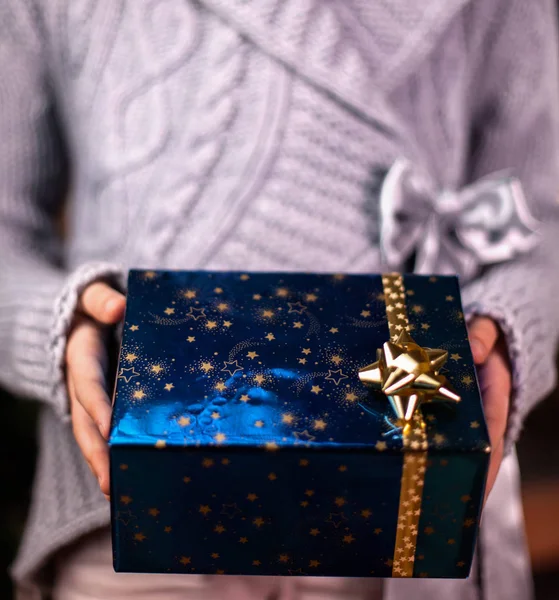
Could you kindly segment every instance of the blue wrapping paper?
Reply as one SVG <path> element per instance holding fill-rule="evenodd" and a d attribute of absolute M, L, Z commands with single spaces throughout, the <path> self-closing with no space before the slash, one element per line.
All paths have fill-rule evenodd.
<path fill-rule="evenodd" d="M 401 576 L 396 545 L 399 512 L 405 509 L 401 486 L 404 453 L 401 430 L 385 397 L 371 392 L 359 381 L 358 370 L 376 359 L 376 351 L 389 337 L 381 275 L 131 271 L 110 438 L 114 564 L 117 571 L 264 575 Z M 422 346 L 447 349 L 450 355 L 444 373 L 463 399 L 457 406 L 425 405 L 423 409 L 429 446 L 414 542 L 407 577 L 467 577 L 471 565 L 489 457 L 487 432 L 461 307 L 457 279 L 450 277 L 405 276 L 406 306 L 412 336 Z"/>

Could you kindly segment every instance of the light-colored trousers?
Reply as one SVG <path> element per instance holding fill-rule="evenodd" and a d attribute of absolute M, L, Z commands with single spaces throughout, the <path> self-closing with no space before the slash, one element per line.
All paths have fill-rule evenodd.
<path fill-rule="evenodd" d="M 110 530 L 104 529 L 79 540 L 76 544 L 60 554 L 57 558 L 56 570 L 57 574 L 53 594 L 53 600 L 261 600 L 379 600 L 382 596 L 380 580 L 294 577 L 258 577 L 150 574 L 126 574 L 113 572 Z"/>

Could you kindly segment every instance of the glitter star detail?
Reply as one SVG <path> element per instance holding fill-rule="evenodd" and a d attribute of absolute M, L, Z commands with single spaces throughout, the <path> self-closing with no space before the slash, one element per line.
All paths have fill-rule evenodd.
<path fill-rule="evenodd" d="M 127 353 L 124 358 L 128 362 L 133 362 L 139 357 L 133 353 Z"/>
<path fill-rule="evenodd" d="M 337 365 L 338 365 L 343 361 L 342 357 L 338 355 L 333 355 L 330 360 Z"/>
<path fill-rule="evenodd" d="M 306 306 L 299 302 L 294 303 L 288 302 L 289 309 L 288 313 L 294 313 L 301 314 L 306 310 Z"/>
<path fill-rule="evenodd" d="M 450 357 L 452 361 L 453 360 L 457 361 L 461 359 L 462 357 L 458 353 L 454 353 L 453 355 L 452 353 Z"/>
<path fill-rule="evenodd" d="M 319 567 L 319 566 L 321 563 L 317 560 L 310 560 L 309 563 L 309 567 Z"/>
<path fill-rule="evenodd" d="M 215 386 L 214 385 L 215 389 L 221 392 L 225 390 L 227 387 L 225 383 L 223 382 L 218 382 Z"/>
<path fill-rule="evenodd" d="M 302 351 L 303 354 L 307 355 L 311 353 L 311 349 L 309 348 L 304 348 Z"/>
<path fill-rule="evenodd" d="M 311 387 L 311 392 L 317 394 L 319 394 L 322 390 L 323 389 L 319 387 L 321 386 L 316 385 Z"/>
<path fill-rule="evenodd" d="M 133 326 L 129 327 L 129 330 L 135 332 L 139 330 L 139 326 L 137 325 L 131 325 Z"/>
<path fill-rule="evenodd" d="M 199 510 L 199 512 L 203 514 L 205 516 L 210 512 L 213 510 L 207 505 L 200 505 Z"/>
<path fill-rule="evenodd" d="M 321 419 L 316 419 L 313 424 L 313 428 L 318 431 L 322 431 L 326 429 L 327 425 L 325 421 Z"/>
<path fill-rule="evenodd" d="M 221 370 L 221 371 L 229 373 L 230 376 L 234 376 L 236 372 L 242 371 L 243 367 L 239 364 L 237 360 L 233 361 L 224 361 L 224 366 Z"/>
<path fill-rule="evenodd" d="M 216 321 L 212 320 L 208 320 L 206 323 L 206 328 L 210 330 L 217 328 L 218 325 Z"/>
<path fill-rule="evenodd" d="M 141 374 L 137 373 L 133 367 L 129 368 L 121 368 L 119 374 L 118 378 L 123 379 L 126 383 L 130 383 L 130 380 L 135 377 L 139 377 L 140 375 Z"/>
<path fill-rule="evenodd" d="M 318 298 L 318 296 L 317 295 L 313 293 L 306 294 L 305 301 L 310 302 L 315 302 Z"/>
<path fill-rule="evenodd" d="M 163 312 L 169 316 L 174 314 L 175 313 L 175 309 L 173 308 L 167 307 Z"/>
<path fill-rule="evenodd" d="M 159 374 L 162 370 L 163 372 L 163 368 L 161 365 L 157 364 L 156 365 L 152 365 L 150 371 L 155 374 Z"/>
<path fill-rule="evenodd" d="M 134 535 L 134 540 L 136 541 L 143 542 L 148 537 L 143 534 L 144 533 L 139 532 Z"/>
<path fill-rule="evenodd" d="M 174 388 L 174 384 L 170 383 L 166 383 L 168 384 L 165 384 L 164 388 L 166 391 L 170 391 Z"/>
<path fill-rule="evenodd" d="M 145 398 L 146 396 L 145 392 L 142 390 L 136 390 L 135 392 L 134 390 L 133 397 L 134 399 L 141 400 Z"/>
<path fill-rule="evenodd" d="M 179 562 L 183 565 L 185 566 L 191 563 L 191 557 L 188 557 L 182 556 Z"/>
<path fill-rule="evenodd" d="M 195 341 L 195 336 L 188 336 L 187 339 L 188 342 L 191 343 Z"/>
<path fill-rule="evenodd" d="M 335 327 L 333 327 L 329 329 L 329 332 L 333 334 L 338 333 L 339 331 L 339 329 Z"/>
<path fill-rule="evenodd" d="M 407 331 L 403 331 L 395 342 L 386 342 L 381 349 L 377 350 L 377 361 L 359 370 L 359 379 L 376 391 L 380 391 L 387 396 L 396 415 L 399 419 L 410 421 L 417 408 L 424 402 L 460 402 L 460 397 L 448 383 L 446 377 L 440 375 L 439 371 L 447 360 L 448 354 L 446 350 L 424 348 L 415 343 Z"/>
<path fill-rule="evenodd" d="M 362 310 L 360 314 L 362 317 L 366 318 L 371 316 L 371 311 L 367 310 Z"/>
<path fill-rule="evenodd" d="M 293 327 L 297 329 L 299 329 L 303 327 L 304 326 L 302 322 L 300 321 L 296 321 L 298 322 L 294 322 Z"/>
<path fill-rule="evenodd" d="M 275 336 L 271 333 L 269 333 L 264 337 L 270 341 L 274 340 L 275 338 Z"/>
<path fill-rule="evenodd" d="M 215 367 L 209 362 L 205 361 L 201 363 L 200 369 L 206 373 L 207 373 Z"/>
<path fill-rule="evenodd" d="M 344 374 L 343 373 L 341 369 L 335 371 L 329 370 L 328 375 L 324 378 L 331 381 L 333 381 L 336 386 L 339 385 L 341 381 L 348 378 L 348 376 Z"/>
<path fill-rule="evenodd" d="M 183 294 L 183 297 L 187 299 L 192 299 L 196 297 L 196 291 L 194 290 L 188 289 L 190 290 L 186 290 Z"/>
<path fill-rule="evenodd" d="M 191 306 L 186 314 L 186 317 L 190 317 L 195 320 L 198 320 L 202 318 L 206 318 L 205 309 L 206 308 L 199 308 L 192 306 Z"/>
<path fill-rule="evenodd" d="M 251 359 L 254 359 L 259 356 L 255 351 L 250 351 L 247 353 L 247 357 Z"/>

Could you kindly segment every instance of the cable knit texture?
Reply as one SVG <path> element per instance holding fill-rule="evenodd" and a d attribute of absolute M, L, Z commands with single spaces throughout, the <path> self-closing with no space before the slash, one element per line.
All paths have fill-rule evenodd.
<path fill-rule="evenodd" d="M 383 269 L 378 246 L 378 189 L 382 176 L 397 158 L 405 157 L 427 171 L 441 188 L 455 190 L 489 173 L 508 167 L 520 177 L 534 213 L 547 225 L 538 251 L 517 261 L 493 267 L 463 288 L 466 312 L 493 316 L 505 331 L 513 366 L 514 392 L 508 439 L 509 450 L 519 433 L 524 416 L 554 383 L 553 358 L 559 329 L 557 264 L 558 108 L 555 17 L 552 0 L 426 0 L 155 0 L 151 2 L 76 0 L 2 0 L 0 10 L 0 382 L 14 392 L 43 401 L 39 455 L 32 511 L 13 574 L 22 586 L 47 585 L 49 557 L 62 546 L 109 522 L 109 510 L 73 439 L 63 378 L 65 341 L 81 289 L 96 279 L 119 280 L 128 267 L 377 272 Z M 507 536 L 512 542 L 486 574 L 486 597 L 511 600 L 528 598 L 518 522 L 495 509 L 500 498 L 518 498 L 513 473 L 489 499 L 481 538 L 491 545 Z M 414 597 L 476 598 L 476 579 L 446 583 L 436 588 L 415 581 Z M 71 199 L 65 244 L 56 235 L 55 219 L 68 187 Z M 389 582 L 384 592 L 388 599 L 406 596 L 400 582 Z"/>

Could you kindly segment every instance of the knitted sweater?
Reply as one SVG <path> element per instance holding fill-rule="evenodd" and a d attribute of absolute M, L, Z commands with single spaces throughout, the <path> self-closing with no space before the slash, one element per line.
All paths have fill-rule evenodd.
<path fill-rule="evenodd" d="M 109 510 L 73 439 L 63 376 L 65 341 L 80 290 L 98 277 L 121 276 L 128 267 L 377 272 L 383 269 L 378 242 L 378 178 L 401 156 L 419 165 L 442 187 L 455 190 L 497 169 L 512 168 L 522 181 L 531 206 L 545 227 L 539 249 L 522 259 L 492 267 L 464 288 L 467 311 L 494 316 L 505 331 L 513 365 L 513 402 L 507 439 L 516 440 L 524 415 L 554 384 L 553 357 L 559 327 L 557 262 L 558 112 L 555 16 L 551 0 L 226 0 L 1 0 L 0 19 L 0 382 L 12 391 L 43 402 L 35 493 L 27 530 L 12 573 L 20 583 L 38 582 L 52 554 L 84 533 L 109 522 Z M 68 187 L 71 199 L 65 244 L 56 235 L 55 218 Z M 506 596 L 491 592 L 489 598 L 523 598 L 520 585 L 513 585 Z M 513 558 L 496 562 L 514 583 Z"/>

